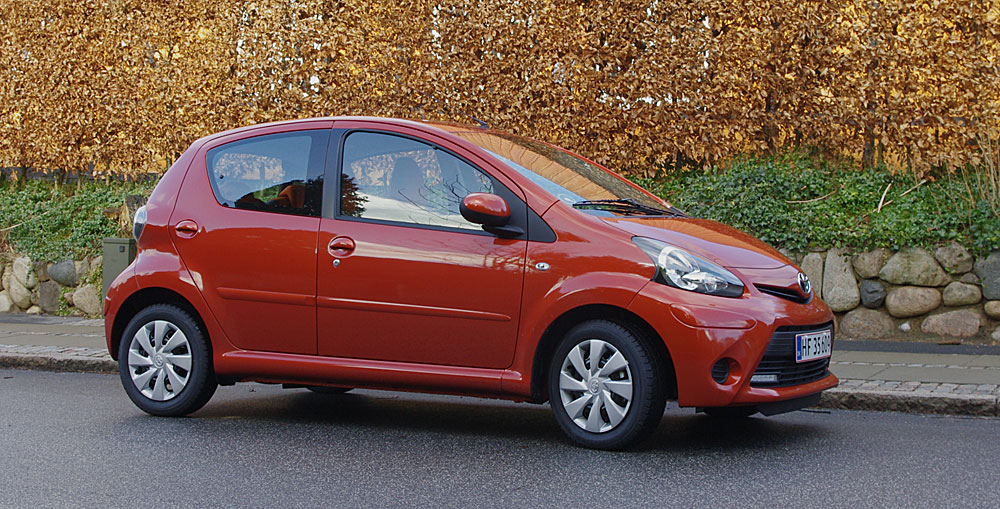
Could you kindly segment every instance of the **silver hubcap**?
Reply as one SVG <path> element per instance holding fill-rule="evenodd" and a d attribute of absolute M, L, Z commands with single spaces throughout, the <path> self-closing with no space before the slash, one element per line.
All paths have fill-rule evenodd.
<path fill-rule="evenodd" d="M 134 384 L 146 398 L 156 401 L 167 401 L 179 394 L 189 381 L 191 366 L 191 354 L 188 340 L 182 331 L 170 321 L 156 320 L 148 323 L 138 329 L 131 341 L 128 353 L 128 361 L 129 373 Z"/>
<path fill-rule="evenodd" d="M 610 431 L 620 424 L 627 414 L 633 394 L 633 382 L 627 359 L 619 350 L 609 343 L 596 339 L 590 339 L 577 344 L 568 353 L 562 364 L 559 382 L 559 391 L 564 410 L 577 425 L 589 432 L 600 433 Z"/>

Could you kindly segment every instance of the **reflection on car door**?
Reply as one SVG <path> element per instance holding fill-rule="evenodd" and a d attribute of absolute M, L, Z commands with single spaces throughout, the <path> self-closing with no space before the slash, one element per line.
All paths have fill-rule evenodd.
<path fill-rule="evenodd" d="M 491 192 L 499 181 L 443 148 L 387 133 L 352 132 L 344 138 L 342 154 L 341 196 L 333 217 L 323 217 L 320 225 L 317 282 L 319 355 L 417 363 L 490 368 L 506 368 L 512 360 L 520 308 L 526 240 L 498 238 L 463 220 L 457 206 L 468 192 Z"/>
<path fill-rule="evenodd" d="M 316 246 L 325 159 L 332 122 L 307 123 L 310 129 L 267 134 L 246 139 L 228 140 L 203 152 L 193 163 L 186 177 L 171 219 L 172 227 L 181 223 L 194 227 L 173 232 L 175 245 L 209 306 L 227 335 L 238 347 L 251 350 L 309 354 L 316 354 L 315 310 Z"/>

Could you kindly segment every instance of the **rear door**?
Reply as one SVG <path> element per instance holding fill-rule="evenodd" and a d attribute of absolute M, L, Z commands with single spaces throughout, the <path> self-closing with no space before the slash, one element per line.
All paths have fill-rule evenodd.
<path fill-rule="evenodd" d="M 319 226 L 325 161 L 332 121 L 315 121 L 265 128 L 235 135 L 211 142 L 202 149 L 185 178 L 171 220 L 174 244 L 223 329 L 238 347 L 251 350 L 308 354 L 316 354 L 315 299 L 316 290 L 317 234 Z"/>

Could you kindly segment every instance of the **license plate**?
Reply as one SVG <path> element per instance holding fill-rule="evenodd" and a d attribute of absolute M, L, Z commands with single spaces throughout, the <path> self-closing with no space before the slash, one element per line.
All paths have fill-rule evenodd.
<path fill-rule="evenodd" d="M 800 363 L 828 357 L 831 355 L 832 339 L 832 334 L 830 330 L 820 332 L 797 334 L 795 338 L 796 362 Z"/>

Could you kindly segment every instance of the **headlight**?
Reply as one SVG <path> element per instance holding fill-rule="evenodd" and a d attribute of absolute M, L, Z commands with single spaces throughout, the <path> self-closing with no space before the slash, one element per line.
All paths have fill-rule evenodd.
<path fill-rule="evenodd" d="M 722 267 L 665 242 L 643 237 L 633 237 L 633 242 L 649 256 L 658 268 L 654 280 L 677 288 L 706 294 L 730 297 L 738 297 L 742 295 L 744 286 L 738 277 Z"/>

